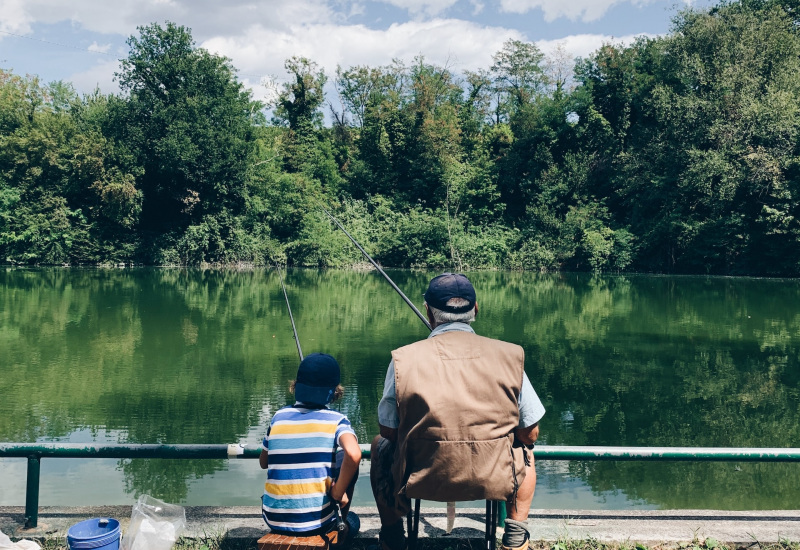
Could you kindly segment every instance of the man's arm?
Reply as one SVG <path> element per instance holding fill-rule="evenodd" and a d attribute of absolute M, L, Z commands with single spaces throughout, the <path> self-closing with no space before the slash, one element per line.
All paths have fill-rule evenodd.
<path fill-rule="evenodd" d="M 526 445 L 533 445 L 537 441 L 539 434 L 539 424 L 538 422 L 528 427 L 520 427 L 516 428 L 515 433 L 517 439 L 521 442 Z"/>
<path fill-rule="evenodd" d="M 384 438 L 392 442 L 396 442 L 397 438 L 397 428 L 390 428 L 379 424 L 380 431 L 380 435 Z"/>
<path fill-rule="evenodd" d="M 378 418 L 380 433 L 381 436 L 393 442 L 397 440 L 397 429 L 399 422 L 397 408 L 394 372 L 394 361 L 392 360 L 389 365 L 385 379 L 383 394 L 378 406 Z"/>
<path fill-rule="evenodd" d="M 527 375 L 523 372 L 523 381 L 519 398 L 519 410 L 520 414 L 519 425 L 515 431 L 516 439 L 524 445 L 532 445 L 537 441 L 539 434 L 539 422 L 546 412 Z"/>
<path fill-rule="evenodd" d="M 519 430 L 531 429 L 540 422 L 545 413 L 545 409 L 534 389 L 527 375 L 523 373 L 523 378 L 522 385 L 519 397 Z"/>

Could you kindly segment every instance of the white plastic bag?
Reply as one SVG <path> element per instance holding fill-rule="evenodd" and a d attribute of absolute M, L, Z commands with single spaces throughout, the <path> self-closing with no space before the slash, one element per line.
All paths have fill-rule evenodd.
<path fill-rule="evenodd" d="M 0 531 L 0 549 L 5 550 L 41 550 L 40 546 L 35 542 L 23 539 L 15 543 L 11 541 L 9 537 Z"/>
<path fill-rule="evenodd" d="M 120 550 L 170 550 L 186 527 L 185 509 L 180 506 L 166 503 L 147 495 L 141 495 L 133 507 L 130 524 L 121 541 Z"/>

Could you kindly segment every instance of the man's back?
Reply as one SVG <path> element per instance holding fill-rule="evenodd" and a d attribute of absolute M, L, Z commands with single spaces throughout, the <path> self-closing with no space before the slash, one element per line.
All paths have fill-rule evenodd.
<path fill-rule="evenodd" d="M 400 423 L 398 427 L 398 447 L 395 459 L 395 476 L 398 490 L 404 486 L 407 496 L 441 501 L 486 499 L 503 500 L 512 495 L 524 475 L 524 459 L 521 451 L 512 449 L 513 433 L 519 422 L 518 401 L 523 379 L 524 353 L 520 346 L 479 336 L 471 332 L 453 331 L 393 351 L 396 393 Z"/>
<path fill-rule="evenodd" d="M 477 295 L 471 282 L 462 274 L 445 273 L 432 279 L 424 295 L 426 313 L 432 330 L 428 339 L 394 351 L 386 375 L 383 394 L 378 407 L 379 434 L 372 441 L 370 479 L 381 521 L 380 542 L 383 550 L 402 550 L 405 544 L 403 519 L 410 507 L 409 497 L 433 500 L 506 500 L 508 515 L 503 536 L 503 549 L 518 550 L 527 547 L 528 533 L 525 523 L 535 488 L 536 478 L 531 449 L 538 436 L 538 423 L 545 411 L 524 371 L 524 354 L 519 346 L 476 336 L 470 326 L 478 312 Z"/>

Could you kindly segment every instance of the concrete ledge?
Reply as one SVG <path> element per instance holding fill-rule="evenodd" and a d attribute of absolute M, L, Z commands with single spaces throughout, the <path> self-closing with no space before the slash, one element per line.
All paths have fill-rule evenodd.
<path fill-rule="evenodd" d="M 711 537 L 723 542 L 746 545 L 756 542 L 769 543 L 784 541 L 800 542 L 800 510 L 754 511 L 676 510 L 638 511 L 547 510 L 532 510 L 528 524 L 533 541 L 578 540 L 592 538 L 600 541 L 656 543 L 702 540 Z M 106 506 L 102 507 L 40 507 L 38 529 L 24 530 L 24 507 L 0 507 L 0 531 L 12 537 L 27 538 L 44 536 L 65 537 L 68 528 L 79 521 L 95 517 L 112 517 L 120 521 L 124 532 L 128 527 L 132 506 Z M 254 541 L 267 531 L 257 506 L 242 507 L 187 507 L 187 536 L 197 538 L 211 536 Z M 423 508 L 420 520 L 420 537 L 445 541 L 483 538 L 485 509 L 458 509 L 454 531 L 445 536 L 446 518 L 444 508 Z M 379 525 L 377 510 L 371 507 L 354 507 L 362 522 L 361 539 L 377 540 Z"/>

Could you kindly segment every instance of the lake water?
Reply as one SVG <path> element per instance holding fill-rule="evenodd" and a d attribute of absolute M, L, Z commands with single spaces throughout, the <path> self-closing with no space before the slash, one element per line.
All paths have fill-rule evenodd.
<path fill-rule="evenodd" d="M 166 269 L 91 270 L 85 269 L 0 269 L 0 442 L 259 443 L 272 413 L 289 401 L 288 381 L 294 377 L 298 358 L 278 276 L 274 270 L 231 271 Z M 800 447 L 800 281 L 733 278 L 484 272 L 471 274 L 481 311 L 473 328 L 480 334 L 521 344 L 526 350 L 526 370 L 548 411 L 541 424 L 541 445 Z M 376 272 L 288 270 L 286 283 L 303 350 L 329 352 L 341 362 L 346 395 L 336 406 L 348 415 L 362 444 L 377 433 L 376 411 L 391 350 L 428 335 L 422 323 Z M 800 500 L 800 464 L 552 462 L 540 461 L 534 508 L 624 509 L 635 508 L 796 509 Z M 130 504 L 141 492 L 188 505 L 258 505 L 265 477 L 255 460 L 165 460 L 43 459 L 40 505 Z M 24 505 L 26 460 L 0 458 L 0 505 Z M 389 271 L 390 276 L 419 307 L 431 272 Z M 372 503 L 367 474 L 362 468 L 355 504 Z"/>

